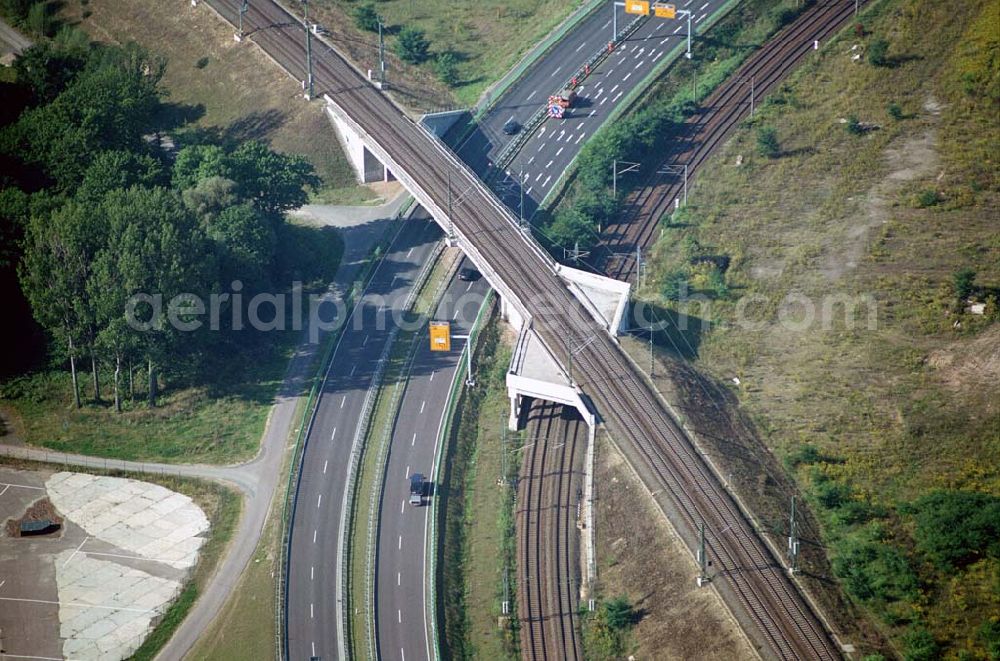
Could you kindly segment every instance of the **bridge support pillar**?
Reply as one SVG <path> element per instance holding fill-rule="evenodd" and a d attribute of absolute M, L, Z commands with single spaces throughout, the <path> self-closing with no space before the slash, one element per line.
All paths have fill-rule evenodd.
<path fill-rule="evenodd" d="M 369 183 L 395 180 L 395 178 L 386 166 L 368 149 L 363 140 L 356 132 L 327 107 L 327 113 L 333 124 L 344 151 L 355 172 L 357 178 L 360 183 Z"/>

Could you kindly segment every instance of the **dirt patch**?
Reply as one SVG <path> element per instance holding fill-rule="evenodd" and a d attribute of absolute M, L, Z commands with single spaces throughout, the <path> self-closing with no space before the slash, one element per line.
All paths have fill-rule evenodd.
<path fill-rule="evenodd" d="M 15 538 L 29 535 L 22 534 L 21 527 L 23 523 L 30 523 L 49 522 L 49 526 L 42 532 L 30 536 L 35 537 L 43 536 L 52 537 L 61 535 L 63 519 L 58 513 L 55 507 L 48 498 L 44 497 L 32 503 L 21 517 L 8 519 L 5 525 L 6 536 Z"/>
<path fill-rule="evenodd" d="M 958 392 L 975 386 L 995 384 L 1000 380 L 1000 327 L 995 327 L 985 332 L 979 337 L 971 341 L 955 342 L 949 347 L 932 352 L 927 359 L 928 365 L 936 369 L 938 377 L 943 385 L 953 392 Z"/>
<path fill-rule="evenodd" d="M 723 660 L 757 658 L 759 657 L 713 588 L 696 587 L 697 566 L 690 553 L 649 498 L 648 493 L 613 444 L 603 437 L 598 442 L 595 480 L 598 577 L 600 592 L 606 598 L 626 594 L 642 617 L 633 631 L 634 654 L 636 658 L 718 659 Z"/>

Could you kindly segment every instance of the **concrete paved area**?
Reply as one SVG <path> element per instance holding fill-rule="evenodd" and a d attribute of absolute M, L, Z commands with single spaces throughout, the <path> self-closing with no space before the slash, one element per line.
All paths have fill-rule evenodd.
<path fill-rule="evenodd" d="M 205 515 L 188 497 L 153 484 L 128 479 L 63 472 L 54 473 L 0 468 L 0 519 L 20 518 L 29 506 L 47 496 L 64 520 L 59 531 L 38 537 L 3 537 L 0 541 L 0 625 L 6 658 L 90 659 L 117 660 L 132 655 L 182 588 L 186 576 L 194 565 L 208 525 Z"/>

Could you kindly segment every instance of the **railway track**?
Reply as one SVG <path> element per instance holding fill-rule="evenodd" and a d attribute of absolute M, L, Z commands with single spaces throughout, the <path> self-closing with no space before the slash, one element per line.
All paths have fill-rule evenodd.
<path fill-rule="evenodd" d="M 853 0 L 836 0 L 813 4 L 747 59 L 740 68 L 706 99 L 697 114 L 691 116 L 676 130 L 676 147 L 668 149 L 669 157 L 657 163 L 642 185 L 628 195 L 616 222 L 607 226 L 594 253 L 595 266 L 617 280 L 634 281 L 636 274 L 636 253 L 638 248 L 644 252 L 653 245 L 659 220 L 673 208 L 676 200 L 682 200 L 684 191 L 683 166 L 687 165 L 688 183 L 704 163 L 733 133 L 741 121 L 750 115 L 752 94 L 756 105 L 780 84 L 813 49 L 816 41 L 823 43 L 851 20 L 855 6 Z"/>
<path fill-rule="evenodd" d="M 573 411 L 558 404 L 536 400 L 528 411 L 527 439 L 518 485 L 517 514 L 518 590 L 522 656 L 526 661 L 563 660 L 582 659 L 577 608 L 579 579 L 579 539 L 576 531 L 577 509 L 580 498 L 580 463 L 586 439 L 581 419 Z"/>
<path fill-rule="evenodd" d="M 754 625 L 747 632 L 768 650 L 766 655 L 786 659 L 833 659 L 841 657 L 835 645 L 769 549 L 654 392 L 617 343 L 592 317 L 555 274 L 552 263 L 517 229 L 517 220 L 470 170 L 373 87 L 353 67 L 328 47 L 321 47 L 314 63 L 317 93 L 328 93 L 396 164 L 405 164 L 405 176 L 440 209 L 448 209 L 462 249 L 484 255 L 503 280 L 503 285 L 529 313 L 532 326 L 552 353 L 566 365 L 571 357 L 578 370 L 578 385 L 593 401 L 618 444 L 638 466 L 651 491 L 663 489 L 671 503 L 663 509 L 691 550 L 697 546 L 697 527 L 703 523 L 708 535 L 707 550 L 716 572 L 715 579 L 733 594 L 730 604 Z M 244 22 L 253 29 L 251 38 L 294 77 L 303 79 L 305 45 L 302 28 L 287 28 L 292 18 L 284 8 L 274 2 L 253 2 Z M 236 18 L 236 1 L 212 0 L 222 14 Z M 453 190 L 464 191 L 450 205 Z"/>

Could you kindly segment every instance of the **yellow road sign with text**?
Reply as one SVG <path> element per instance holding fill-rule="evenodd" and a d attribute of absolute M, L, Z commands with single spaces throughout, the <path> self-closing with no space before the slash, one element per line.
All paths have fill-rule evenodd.
<path fill-rule="evenodd" d="M 430 334 L 430 351 L 450 351 L 451 347 L 450 322 L 430 322 L 429 326 Z"/>
<path fill-rule="evenodd" d="M 672 19 L 676 18 L 676 6 L 672 4 L 655 3 L 653 7 L 655 16 L 661 18 Z"/>
<path fill-rule="evenodd" d="M 646 0 L 625 0 L 625 12 L 630 14 L 649 15 L 650 11 L 650 2 Z"/>

